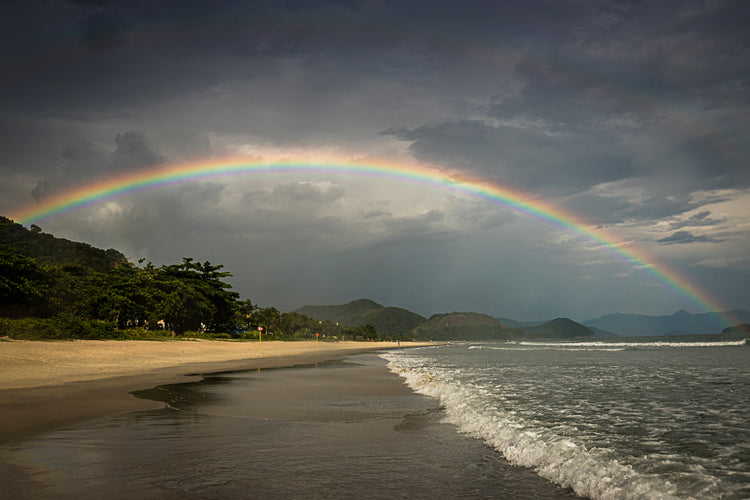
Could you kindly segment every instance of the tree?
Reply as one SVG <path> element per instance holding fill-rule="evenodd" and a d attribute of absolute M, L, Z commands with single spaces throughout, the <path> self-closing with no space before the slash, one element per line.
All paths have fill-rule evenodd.
<path fill-rule="evenodd" d="M 257 309 L 257 306 L 253 305 L 250 300 L 239 300 L 236 302 L 235 315 L 235 322 L 237 326 L 240 326 L 246 329 L 249 329 L 252 315 L 254 310 Z"/>
<path fill-rule="evenodd" d="M 378 337 L 375 326 L 371 325 L 372 324 L 369 324 L 358 327 L 358 333 L 363 339 L 370 340 L 377 340 Z"/>
<path fill-rule="evenodd" d="M 149 311 L 155 308 L 154 288 L 145 270 L 130 268 L 120 268 L 105 274 L 96 274 L 91 279 L 92 285 L 87 310 L 92 318 L 116 322 L 119 329 L 146 325 Z"/>
<path fill-rule="evenodd" d="M 203 309 L 204 312 L 211 311 L 208 315 L 202 318 L 201 322 L 209 331 L 228 331 L 235 328 L 235 314 L 239 293 L 227 290 L 232 287 L 221 279 L 232 275 L 227 272 L 220 272 L 224 265 L 213 266 L 208 260 L 203 263 L 193 263 L 193 258 L 183 257 L 183 264 L 164 266 L 160 269 L 164 275 L 177 280 L 190 288 L 196 293 L 204 297 L 212 306 L 207 309 Z"/>
<path fill-rule="evenodd" d="M 279 311 L 274 307 L 266 307 L 255 312 L 252 317 L 252 322 L 253 326 L 263 326 L 267 335 L 272 335 L 279 323 L 281 318 Z"/>
<path fill-rule="evenodd" d="M 21 317 L 38 312 L 43 298 L 43 287 L 44 269 L 37 264 L 35 260 L 0 247 L 0 315 L 10 317 Z"/>
<path fill-rule="evenodd" d="M 320 323 L 312 318 L 296 312 L 291 312 L 289 313 L 283 313 L 280 318 L 279 325 L 279 329 L 286 337 L 308 338 L 312 338 L 314 335 L 313 329 Z"/>
<path fill-rule="evenodd" d="M 188 285 L 177 280 L 163 283 L 167 288 L 165 295 L 155 310 L 156 314 L 164 320 L 167 327 L 179 334 L 189 331 L 198 331 L 205 325 L 204 321 L 213 315 L 213 307 L 210 301 L 196 290 Z"/>

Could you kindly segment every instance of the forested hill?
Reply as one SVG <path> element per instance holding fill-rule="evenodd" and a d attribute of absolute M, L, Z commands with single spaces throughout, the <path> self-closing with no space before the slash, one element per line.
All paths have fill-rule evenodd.
<path fill-rule="evenodd" d="M 224 266 L 183 256 L 181 263 L 156 267 L 151 262 L 132 264 L 119 251 L 98 249 L 84 243 L 77 243 L 45 234 L 35 225 L 28 229 L 0 216 L 0 335 L 16 339 L 143 339 L 161 339 L 179 335 L 208 338 L 257 340 L 261 337 L 275 339 L 372 340 L 380 337 L 371 325 L 348 327 L 294 313 L 281 313 L 274 307 L 260 308 L 249 300 L 242 300 L 224 279 L 232 275 L 222 270 Z"/>
<path fill-rule="evenodd" d="M 238 295 L 224 279 L 231 276 L 222 266 L 183 257 L 181 263 L 156 267 L 149 262 L 142 267 L 132 264 L 117 250 L 102 250 L 87 244 L 54 237 L 33 224 L 29 230 L 5 217 L 0 217 L 0 335 L 27 339 L 30 332 L 40 338 L 118 338 L 144 334 L 153 335 L 160 330 L 182 334 L 186 332 L 208 333 L 237 338 L 256 338 L 261 327 L 264 335 L 276 338 L 370 339 L 469 340 L 502 340 L 524 338 L 572 338 L 593 336 L 595 332 L 564 317 L 538 326 L 504 326 L 497 318 L 473 312 L 458 312 L 434 315 L 428 319 L 418 314 L 399 307 L 385 307 L 371 300 L 361 299 L 341 305 L 305 306 L 292 313 L 281 313 L 273 307 L 259 308 Z"/>
<path fill-rule="evenodd" d="M 414 337 L 420 340 L 507 340 L 521 336 L 520 330 L 504 327 L 499 320 L 488 315 L 468 312 L 455 312 L 446 314 L 436 314 L 414 329 Z"/>
<path fill-rule="evenodd" d="M 531 338 L 552 338 L 567 339 L 589 337 L 594 337 L 595 333 L 592 329 L 566 318 L 557 318 L 541 325 L 523 328 L 525 336 Z"/>
<path fill-rule="evenodd" d="M 28 229 L 7 218 L 0 216 L 0 244 L 10 250 L 34 259 L 40 264 L 52 265 L 62 267 L 76 267 L 97 272 L 105 272 L 115 267 L 131 266 L 126 257 L 120 252 L 114 249 L 103 250 L 84 243 L 75 242 L 44 233 L 38 226 L 33 225 Z"/>
<path fill-rule="evenodd" d="M 395 307 L 385 307 L 371 300 L 361 299 L 340 305 L 329 305 L 307 306 L 299 308 L 295 312 L 309 316 L 321 321 L 331 321 L 353 327 L 364 325 L 373 325 L 379 334 L 397 337 L 439 341 L 450 340 L 505 340 L 525 338 L 550 338 L 565 339 L 579 337 L 592 337 L 595 333 L 590 329 L 565 318 L 561 318 L 532 327 L 505 326 L 496 318 L 483 314 L 471 312 L 457 312 L 433 315 L 428 319 L 408 310 Z"/>
<path fill-rule="evenodd" d="M 410 338 L 414 329 L 426 319 L 413 312 L 397 307 L 385 307 L 371 300 L 365 299 L 360 299 L 341 305 L 314 306 L 310 305 L 299 308 L 294 312 L 312 317 L 321 321 L 329 321 L 349 326 L 373 325 L 378 333 L 396 337 Z"/>
<path fill-rule="evenodd" d="M 153 332 L 158 328 L 179 333 L 198 330 L 225 331 L 236 327 L 236 313 L 244 304 L 239 301 L 239 294 L 230 290 L 231 286 L 222 280 L 230 273 L 221 271 L 223 266 L 194 262 L 192 258 L 184 258 L 181 264 L 156 267 L 148 263 L 143 269 L 133 265 L 119 251 L 98 249 L 84 243 L 78 243 L 45 234 L 35 226 L 27 229 L 3 217 L 0 226 L 0 318 L 19 320 L 35 318 L 45 321 L 32 321 L 27 324 L 4 322 L 2 334 L 13 336 L 15 330 L 39 330 L 38 336 L 49 338 L 97 338 L 116 335 L 116 330 L 149 329 Z"/>

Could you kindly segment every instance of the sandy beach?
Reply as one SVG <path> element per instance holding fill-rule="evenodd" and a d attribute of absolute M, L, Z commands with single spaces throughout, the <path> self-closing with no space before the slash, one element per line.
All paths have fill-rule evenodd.
<path fill-rule="evenodd" d="M 92 341 L 46 342 L 6 341 L 0 345 L 0 490 L 9 498 L 268 498 L 573 498 L 570 492 L 546 482 L 530 470 L 511 467 L 495 450 L 476 439 L 459 434 L 453 425 L 443 423 L 438 400 L 413 393 L 374 351 L 399 346 L 391 343 L 365 343 L 263 342 L 262 356 L 257 343 L 202 341 Z M 403 343 L 401 348 L 425 344 Z"/>
<path fill-rule="evenodd" d="M 309 498 L 314 499 L 347 498 L 542 498 L 557 499 L 574 498 L 570 493 L 543 480 L 529 469 L 512 467 L 496 451 L 479 440 L 458 433 L 453 425 L 443 423 L 443 413 L 436 399 L 413 393 L 372 349 L 379 346 L 366 344 L 321 346 L 317 355 L 302 345 L 278 345 L 279 356 L 241 361 L 245 367 L 260 364 L 293 365 L 302 362 L 298 367 L 227 372 L 195 377 L 177 376 L 179 383 L 153 386 L 166 368 L 151 370 L 143 379 L 133 375 L 24 389 L 10 389 L 2 392 L 47 394 L 53 398 L 34 406 L 43 413 L 58 413 L 71 400 L 86 408 L 102 406 L 102 396 L 108 406 L 127 400 L 141 405 L 142 410 L 76 421 L 52 429 L 0 445 L 0 489 L 7 498 L 62 499 L 94 498 L 127 499 Z M 149 389 L 136 392 L 142 399 L 123 397 L 123 390 L 139 385 Z M 212 371 L 233 362 L 203 362 Z M 285 356 L 281 353 L 300 349 L 300 354 Z M 189 364 L 183 364 L 175 373 L 184 373 Z M 27 407 L 24 418 L 34 415 Z M 331 362 L 312 362 L 333 357 Z"/>
<path fill-rule="evenodd" d="M 155 402 L 134 398 L 129 392 L 165 384 L 197 380 L 202 373 L 261 368 L 281 367 L 320 362 L 353 353 L 396 347 L 395 343 L 335 342 L 286 342 L 270 341 L 264 343 L 194 340 L 146 341 L 67 341 L 47 342 L 7 340 L 0 342 L 0 443 L 25 439 L 38 432 L 88 419 L 159 406 Z"/>

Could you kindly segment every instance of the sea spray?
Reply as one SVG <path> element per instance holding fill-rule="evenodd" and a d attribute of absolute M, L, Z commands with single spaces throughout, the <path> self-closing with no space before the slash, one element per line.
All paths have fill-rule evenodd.
<path fill-rule="evenodd" d="M 511 344 L 534 347 L 550 348 L 574 348 L 577 350 L 594 347 L 604 349 L 645 347 L 650 349 L 655 348 L 691 348 L 698 347 L 702 348 L 713 347 L 723 347 L 742 346 L 746 345 L 747 339 L 732 341 L 714 341 L 692 342 L 687 341 L 677 342 L 658 341 L 644 342 L 623 342 L 609 341 L 605 342 L 599 341 L 559 342 L 550 342 L 528 341 L 508 342 Z M 486 346 L 470 346 L 474 348 L 478 347 L 481 348 Z"/>
<path fill-rule="evenodd" d="M 612 458 L 610 450 L 598 448 L 591 449 L 569 437 L 562 436 L 536 422 L 523 419 L 509 411 L 504 411 L 493 404 L 489 389 L 481 383 L 457 379 L 460 373 L 454 368 L 441 367 L 424 358 L 398 353 L 384 353 L 383 357 L 389 362 L 389 368 L 404 379 L 409 386 L 416 392 L 437 398 L 445 412 L 445 422 L 453 424 L 461 432 L 483 440 L 501 453 L 512 464 L 534 469 L 540 476 L 564 487 L 569 487 L 579 495 L 596 499 L 632 499 L 655 498 L 664 499 L 677 498 L 675 485 L 655 475 L 636 472 L 632 467 Z"/>

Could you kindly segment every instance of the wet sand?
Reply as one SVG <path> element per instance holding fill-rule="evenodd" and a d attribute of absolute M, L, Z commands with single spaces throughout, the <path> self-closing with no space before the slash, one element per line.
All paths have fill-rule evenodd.
<path fill-rule="evenodd" d="M 310 356 L 308 365 L 296 368 L 237 371 L 196 377 L 194 382 L 161 386 L 137 393 L 159 408 L 87 421 L 39 435 L 27 441 L 0 445 L 0 474 L 14 474 L 0 488 L 18 498 L 366 498 L 572 498 L 569 492 L 540 479 L 533 471 L 510 466 L 499 454 L 478 440 L 458 434 L 452 425 L 442 423 L 442 413 L 437 400 L 413 393 L 375 354 L 358 354 L 327 363 Z M 277 364 L 298 365 L 305 359 L 299 355 Z"/>
<path fill-rule="evenodd" d="M 40 432 L 86 420 L 137 410 L 159 407 L 160 403 L 136 398 L 128 393 L 158 385 L 199 380 L 201 374 L 226 371 L 289 366 L 325 361 L 353 353 L 395 347 L 397 343 L 329 342 L 262 342 L 262 351 L 257 342 L 179 341 L 61 341 L 56 342 L 0 341 L 0 443 L 24 440 Z"/>

